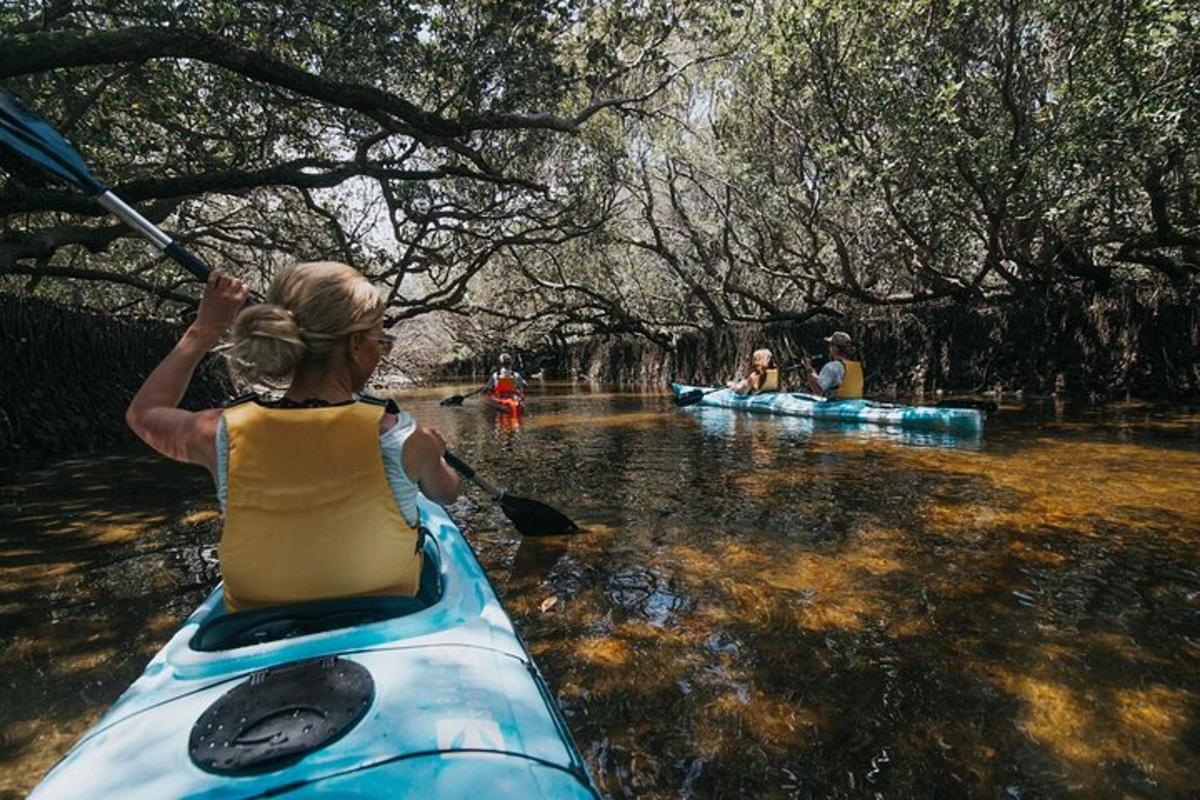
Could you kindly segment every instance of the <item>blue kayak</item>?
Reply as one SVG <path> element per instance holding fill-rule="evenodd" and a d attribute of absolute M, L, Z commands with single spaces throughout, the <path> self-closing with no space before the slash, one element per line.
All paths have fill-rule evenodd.
<path fill-rule="evenodd" d="M 122 797 L 168 798 L 329 797 L 432 797 L 600 798 L 555 703 L 466 540 L 441 507 L 421 497 L 425 560 L 421 591 L 417 598 L 357 598 L 227 614 L 219 586 L 152 660 L 142 675 L 46 776 L 32 794 L 33 798 Z"/>
<path fill-rule="evenodd" d="M 743 410 L 758 413 L 802 417 L 839 422 L 864 422 L 910 429 L 932 430 L 965 433 L 979 433 L 983 430 L 984 413 L 977 409 L 912 406 L 883 403 L 867 400 L 825 400 L 817 396 L 802 393 L 772 392 L 755 395 L 739 395 L 731 390 L 671 383 L 671 390 L 677 399 L 688 393 L 704 393 L 695 405 Z"/>

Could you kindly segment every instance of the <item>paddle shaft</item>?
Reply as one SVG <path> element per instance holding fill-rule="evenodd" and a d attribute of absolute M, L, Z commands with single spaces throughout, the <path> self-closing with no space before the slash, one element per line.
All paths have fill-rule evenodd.
<path fill-rule="evenodd" d="M 473 468 L 464 462 L 447 449 L 444 455 L 446 462 L 464 478 L 474 483 L 482 489 L 491 497 L 496 500 L 500 500 L 504 495 L 504 491 L 497 489 L 478 476 Z"/>
<path fill-rule="evenodd" d="M 11 94 L 3 92 L 0 117 L 0 139 L 13 146 L 16 152 L 42 167 L 74 183 L 107 210 L 202 282 L 207 281 L 211 269 L 201 258 L 190 252 L 91 175 L 78 151 L 48 125 Z"/>
<path fill-rule="evenodd" d="M 97 203 L 115 215 L 136 232 L 202 282 L 206 282 L 211 271 L 210 267 L 200 258 L 186 249 L 107 188 L 101 186 L 102 192 L 94 197 Z"/>

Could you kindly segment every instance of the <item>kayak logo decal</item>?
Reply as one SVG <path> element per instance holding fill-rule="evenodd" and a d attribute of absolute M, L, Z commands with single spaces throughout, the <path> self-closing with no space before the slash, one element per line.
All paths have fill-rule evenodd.
<path fill-rule="evenodd" d="M 499 726 L 494 720 L 473 718 L 440 719 L 436 724 L 438 750 L 505 750 L 504 739 Z"/>

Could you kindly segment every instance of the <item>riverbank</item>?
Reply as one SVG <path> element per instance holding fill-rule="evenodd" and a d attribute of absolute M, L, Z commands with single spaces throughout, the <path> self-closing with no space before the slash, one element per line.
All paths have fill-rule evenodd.
<path fill-rule="evenodd" d="M 741 325 L 679 335 L 667 349 L 644 338 L 629 336 L 594 337 L 535 350 L 514 351 L 524 373 L 663 389 L 671 378 L 695 384 L 712 383 L 742 373 L 754 348 L 771 347 L 783 368 L 824 353 L 823 337 L 835 328 L 850 330 L 863 346 L 869 395 L 881 399 L 918 400 L 946 395 L 1058 396 L 1077 404 L 1143 399 L 1155 404 L 1200 402 L 1200 298 L 1160 288 L 1095 295 L 1060 294 L 1034 302 L 970 308 L 951 304 L 859 310 L 840 319 L 824 318 L 800 324 Z M 159 320 L 113 316 L 5 294 L 0 297 L 0 464 L 36 463 L 57 455 L 98 452 L 134 444 L 122 418 L 129 398 L 177 338 L 182 328 Z M 216 406 L 236 393 L 222 359 L 210 357 L 202 363 L 182 404 L 189 409 Z M 446 365 L 443 373 L 482 381 L 491 369 L 493 353 Z M 430 372 L 434 367 L 427 352 L 408 360 Z M 395 387 L 402 373 L 380 377 L 379 385 Z M 792 388 L 800 386 L 800 371 L 784 373 Z M 407 349 L 420 348 L 420 339 L 404 338 Z M 411 367 L 399 352 L 399 369 Z"/>
<path fill-rule="evenodd" d="M 1200 396 L 1200 291 L 1134 287 L 1093 294 L 1065 291 L 999 304 L 968 305 L 950 302 L 887 308 L 851 307 L 843 317 L 821 317 L 798 324 L 732 325 L 714 330 L 688 332 L 674 338 L 669 349 L 633 335 L 600 336 L 517 353 L 519 365 L 527 374 L 540 371 L 549 377 L 662 386 L 672 379 L 694 384 L 712 383 L 744 373 L 753 349 L 769 347 L 782 367 L 801 364 L 807 356 L 827 356 L 823 339 L 834 329 L 848 330 L 860 344 L 866 368 L 868 394 L 883 399 L 910 399 L 946 394 L 964 395 L 991 394 L 1056 395 L 1091 403 L 1136 399 L 1154 402 L 1197 402 Z M 495 353 L 450 364 L 450 374 L 477 377 L 489 373 Z M 799 369 L 791 372 L 792 387 L 799 386 Z"/>

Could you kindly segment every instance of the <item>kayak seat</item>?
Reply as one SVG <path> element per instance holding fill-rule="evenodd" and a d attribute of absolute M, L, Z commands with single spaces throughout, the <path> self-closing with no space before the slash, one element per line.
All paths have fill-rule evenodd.
<path fill-rule="evenodd" d="M 188 643 L 192 650 L 202 652 L 217 652 L 379 622 L 416 613 L 436 604 L 441 597 L 440 561 L 431 537 L 427 535 L 420 587 L 417 595 L 412 597 L 378 596 L 331 599 L 217 615 L 204 621 Z"/>

